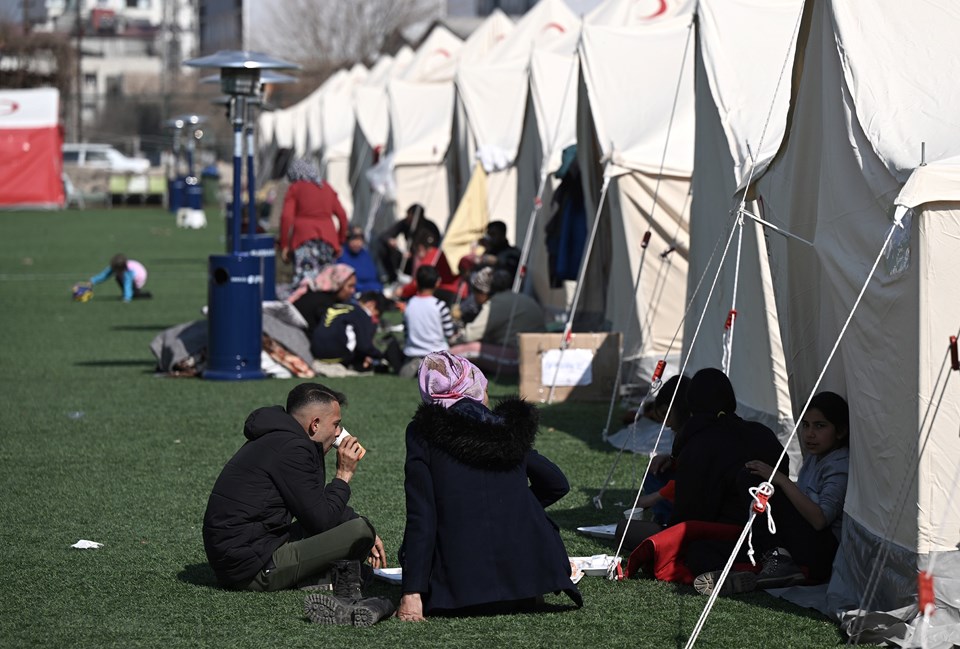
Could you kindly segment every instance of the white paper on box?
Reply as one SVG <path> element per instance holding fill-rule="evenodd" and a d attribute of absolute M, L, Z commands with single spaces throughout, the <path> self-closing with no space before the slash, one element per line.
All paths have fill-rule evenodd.
<path fill-rule="evenodd" d="M 595 351 L 587 349 L 568 349 L 564 351 L 556 348 L 543 353 L 541 359 L 541 381 L 543 385 L 552 385 L 556 387 L 583 386 L 592 384 L 592 365 Z"/>

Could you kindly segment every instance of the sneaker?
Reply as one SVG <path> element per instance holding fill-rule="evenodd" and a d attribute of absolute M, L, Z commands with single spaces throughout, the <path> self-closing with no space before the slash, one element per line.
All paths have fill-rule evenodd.
<path fill-rule="evenodd" d="M 718 595 L 724 596 L 741 593 L 750 592 L 757 588 L 757 575 L 750 572 L 730 572 L 721 587 Z M 722 573 L 721 569 L 701 574 L 694 581 L 694 587 L 698 593 L 705 595 L 711 595 L 714 591 Z"/>
<path fill-rule="evenodd" d="M 783 548 L 774 548 L 763 555 L 761 559 L 762 569 L 756 576 L 756 587 L 761 589 L 789 587 L 804 582 L 806 578 L 801 569 L 793 560 L 788 551 Z"/>

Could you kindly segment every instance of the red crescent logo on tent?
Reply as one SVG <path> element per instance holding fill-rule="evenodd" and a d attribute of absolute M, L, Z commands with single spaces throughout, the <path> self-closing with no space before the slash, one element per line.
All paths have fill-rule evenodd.
<path fill-rule="evenodd" d="M 565 33 L 565 28 L 561 25 L 555 22 L 549 22 L 541 31 L 546 31 L 550 29 L 555 29 L 561 33 Z"/>
<path fill-rule="evenodd" d="M 16 101 L 10 100 L 0 99 L 0 116 L 5 116 L 10 115 L 18 111 L 20 107 Z"/>
<path fill-rule="evenodd" d="M 668 9 L 667 0 L 659 0 L 659 7 L 657 11 L 653 13 L 648 16 L 642 17 L 643 20 L 649 20 L 660 16 L 666 13 L 667 9 Z"/>
<path fill-rule="evenodd" d="M 445 49 L 441 48 L 437 48 L 434 52 L 439 54 L 447 58 L 450 58 L 450 52 Z"/>

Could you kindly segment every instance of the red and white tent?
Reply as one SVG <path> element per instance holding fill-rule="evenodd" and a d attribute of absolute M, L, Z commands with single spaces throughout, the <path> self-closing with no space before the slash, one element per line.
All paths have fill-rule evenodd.
<path fill-rule="evenodd" d="M 59 91 L 51 88 L 23 90 L 0 90 L 0 208 L 28 207 L 41 208 L 62 208 L 65 200 L 62 178 L 62 135 L 58 123 Z"/>

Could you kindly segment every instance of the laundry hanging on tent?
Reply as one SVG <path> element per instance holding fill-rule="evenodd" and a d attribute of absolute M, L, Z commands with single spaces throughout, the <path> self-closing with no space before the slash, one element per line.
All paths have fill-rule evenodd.
<path fill-rule="evenodd" d="M 575 147 L 569 147 L 564 152 L 564 163 L 557 175 L 563 178 L 554 195 L 552 216 L 546 226 L 545 230 L 549 264 L 550 286 L 555 289 L 561 287 L 564 280 L 577 280 L 587 236 L 587 217 L 581 181 L 579 165 L 575 157 Z M 572 157 L 566 153 L 572 149 Z"/>

